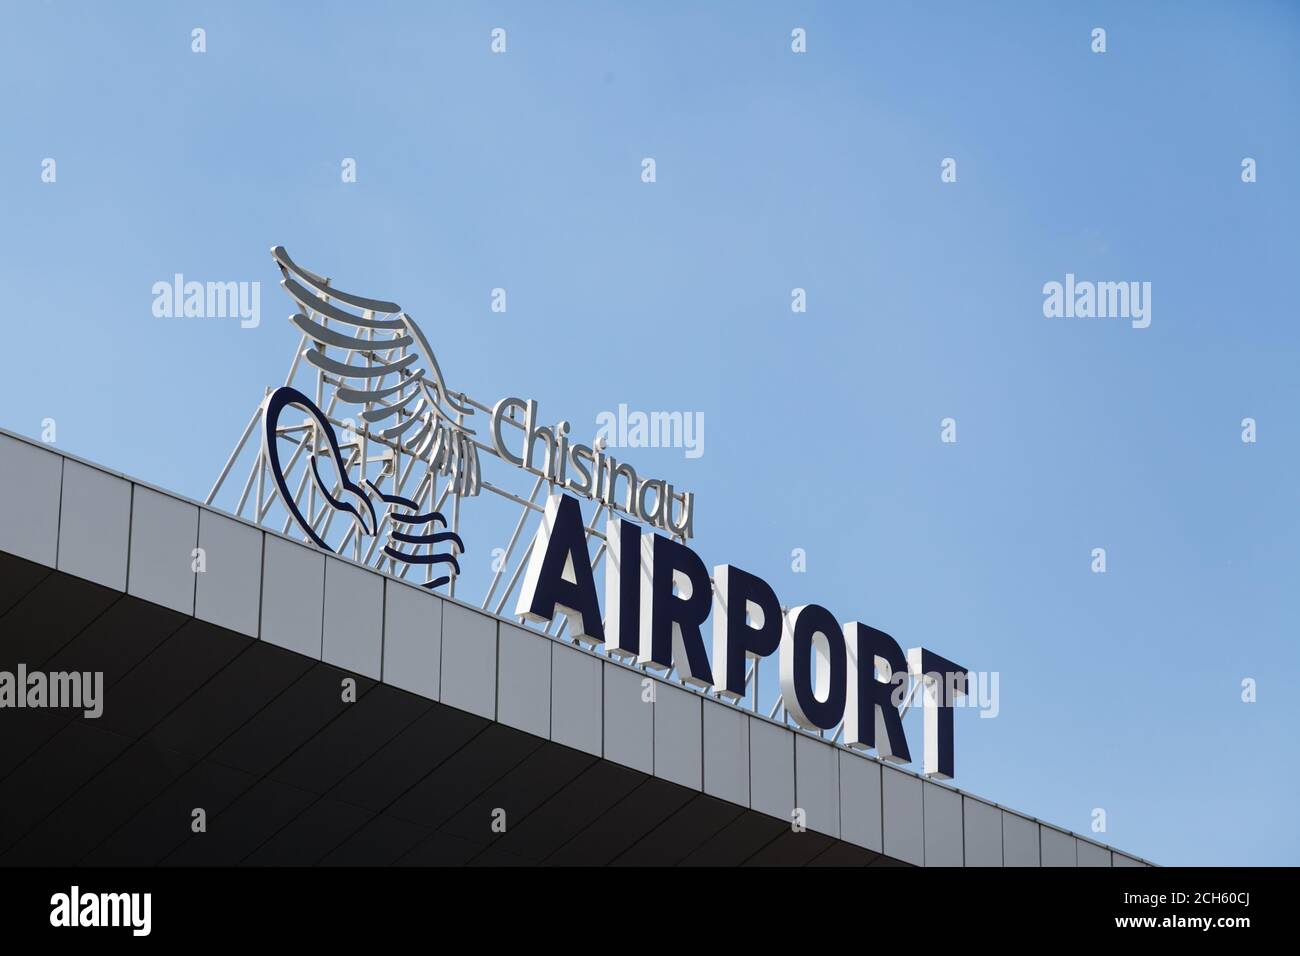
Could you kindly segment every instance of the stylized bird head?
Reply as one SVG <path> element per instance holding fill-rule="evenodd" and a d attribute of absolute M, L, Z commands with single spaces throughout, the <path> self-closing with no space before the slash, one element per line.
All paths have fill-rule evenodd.
<path fill-rule="evenodd" d="M 359 531 L 366 536 L 374 536 L 377 532 L 377 521 L 374 506 L 366 490 L 352 481 L 335 436 L 329 425 L 325 423 L 323 429 L 326 440 L 326 452 L 311 454 L 310 464 L 316 486 L 324 498 L 335 510 L 350 514 Z M 322 459 L 326 466 L 323 473 L 321 466 Z"/>
<path fill-rule="evenodd" d="M 377 533 L 377 521 L 374 507 L 366 491 L 352 480 L 335 432 L 324 414 L 306 395 L 289 386 L 282 386 L 268 396 L 263 406 L 264 452 L 270 465 L 270 471 L 284 504 L 305 534 L 324 550 L 334 551 L 304 516 L 286 482 L 284 469 L 280 461 L 277 428 L 281 412 L 290 405 L 300 408 L 308 414 L 311 434 L 304 432 L 299 441 L 310 442 L 309 461 L 315 483 L 324 498 L 335 510 L 350 514 L 360 530 L 369 536 Z M 331 468 L 323 474 L 319 464 L 322 457 Z"/>

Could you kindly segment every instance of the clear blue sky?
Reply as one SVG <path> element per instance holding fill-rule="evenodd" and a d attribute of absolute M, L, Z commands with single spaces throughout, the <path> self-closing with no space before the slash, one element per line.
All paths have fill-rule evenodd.
<path fill-rule="evenodd" d="M 1300 863 L 1297 750 L 1300 428 L 1295 281 L 1300 187 L 1300 6 L 1291 3 L 741 4 L 307 4 L 11 4 L 0 37 L 0 287 L 7 362 L 0 425 L 31 436 L 52 416 L 62 449 L 201 498 L 266 385 L 279 384 L 297 339 L 267 249 L 276 243 L 347 290 L 399 300 L 429 332 L 452 386 L 488 399 L 519 393 L 590 432 L 598 412 L 618 406 L 704 412 L 705 455 L 642 450 L 629 458 L 698 492 L 697 551 L 764 575 L 787 605 L 816 602 L 1001 678 L 1001 715 L 990 721 L 958 713 L 958 786 L 1083 833 L 1096 806 L 1107 810 L 1105 841 L 1164 863 Z M 262 326 L 153 317 L 151 285 L 178 272 L 192 279 L 263 282 Z M 1044 318 L 1041 287 L 1065 276 L 1152 282 L 1153 324 Z M 489 312 L 490 289 L 508 289 L 508 313 Z M 489 31 L 507 29 L 508 53 L 490 55 Z M 791 314 L 790 289 L 807 288 L 808 313 Z M 791 28 L 807 29 L 808 54 L 790 53 Z M 940 443 L 939 421 L 957 419 L 958 443 Z M 942 158 L 958 160 L 958 183 L 939 182 Z M 1090 573 L 1092 548 L 1107 549 L 1108 573 Z M 340 182 L 342 158 L 358 160 L 358 183 Z M 191 28 L 206 28 L 208 53 L 191 53 Z M 641 158 L 656 158 L 658 182 L 640 182 Z M 1241 183 L 1240 161 L 1257 159 L 1258 183 Z M 1090 53 L 1090 32 L 1105 27 L 1108 53 Z M 1258 443 L 1239 440 L 1245 416 L 1258 420 Z M 1258 681 L 1258 702 L 1240 702 L 1244 677 Z M 807 573 L 790 571 L 794 547 L 807 550 Z M 44 158 L 57 160 L 57 183 L 40 182 Z"/>

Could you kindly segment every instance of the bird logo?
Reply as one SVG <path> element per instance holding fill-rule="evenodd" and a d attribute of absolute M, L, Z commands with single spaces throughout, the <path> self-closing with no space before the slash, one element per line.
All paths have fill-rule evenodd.
<path fill-rule="evenodd" d="M 396 303 L 350 294 L 330 286 L 329 280 L 296 264 L 279 245 L 271 253 L 282 274 L 281 285 L 300 309 L 289 320 L 303 334 L 299 357 L 316 370 L 317 399 L 287 384 L 267 394 L 261 409 L 263 453 L 275 487 L 291 519 L 314 545 L 335 553 L 351 542 L 359 550 L 361 540 L 382 538 L 383 553 L 396 564 L 445 567 L 446 572 L 423 583 L 426 588 L 439 587 L 460 571 L 456 555 L 465 551 L 463 541 L 454 530 L 446 530 L 447 518 L 432 507 L 434 483 L 439 475 L 448 481 L 448 492 L 460 498 L 477 496 L 482 486 L 475 432 L 465 424 L 476 410 L 463 396 L 450 392 L 424 332 Z M 342 514 L 346 530 L 337 549 L 329 543 L 332 521 Z M 422 464 L 425 472 L 412 493 L 404 491 L 415 467 Z M 290 475 L 297 460 L 306 462 L 296 489 L 290 489 Z M 290 407 L 307 414 L 301 424 L 281 422 Z M 287 462 L 281 458 L 282 445 L 295 449 Z M 367 473 L 372 465 L 380 466 L 373 478 Z M 345 428 L 341 443 L 335 425 Z M 350 410 L 356 417 L 340 418 Z"/>

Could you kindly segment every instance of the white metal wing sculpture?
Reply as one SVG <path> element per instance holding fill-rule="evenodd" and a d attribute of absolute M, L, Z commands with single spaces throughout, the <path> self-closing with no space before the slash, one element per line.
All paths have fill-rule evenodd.
<path fill-rule="evenodd" d="M 470 436 L 475 432 L 463 423 L 475 410 L 448 391 L 439 365 L 425 335 L 398 304 L 345 293 L 328 285 L 326 279 L 295 264 L 282 246 L 276 246 L 271 252 L 283 275 L 281 285 L 302 310 L 290 319 L 317 346 L 302 353 L 306 361 L 317 368 L 340 402 L 362 409 L 360 416 L 377 439 L 398 444 L 407 455 L 429 462 L 442 474 L 451 477 L 458 496 L 478 495 L 480 484 L 478 457 Z M 361 310 L 360 316 L 342 309 L 339 303 Z M 330 326 L 330 321 L 347 327 Z"/>
<path fill-rule="evenodd" d="M 476 411 L 462 396 L 449 391 L 429 343 L 415 322 L 395 303 L 351 294 L 332 287 L 327 279 L 296 264 L 279 245 L 271 253 L 283 275 L 282 286 L 300 309 L 289 320 L 304 334 L 286 384 L 268 394 L 261 407 L 262 457 L 276 494 L 288 514 L 286 529 L 294 522 L 308 539 L 325 550 L 343 552 L 351 543 L 354 558 L 362 559 L 362 539 L 373 538 L 363 559 L 369 563 L 378 545 L 394 564 L 443 565 L 458 573 L 457 556 L 465 547 L 455 530 L 435 530 L 448 522 L 434 506 L 435 475 L 450 482 L 444 492 L 460 498 L 478 495 L 482 483 L 474 431 L 464 423 Z M 315 370 L 315 398 L 291 385 L 301 359 Z M 331 544 L 330 527 L 339 513 L 349 525 L 337 547 Z M 292 406 L 306 412 L 306 420 L 282 422 L 284 411 Z M 436 587 L 452 579 L 449 574 L 434 578 L 431 571 L 425 587 Z M 291 487 L 293 469 L 300 459 L 304 464 L 295 489 Z M 258 517 L 274 502 L 263 504 L 259 484 Z M 282 446 L 294 449 L 286 461 L 281 455 Z M 412 489 L 406 490 L 413 471 L 418 471 Z M 450 543 L 450 550 L 435 551 L 433 546 Z"/>

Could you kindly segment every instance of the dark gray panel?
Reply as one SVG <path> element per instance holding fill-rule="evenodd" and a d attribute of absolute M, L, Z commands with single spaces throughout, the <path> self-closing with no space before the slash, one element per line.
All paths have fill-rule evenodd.
<path fill-rule="evenodd" d="M 312 666 L 312 662 L 304 657 L 260 641 L 251 641 L 246 649 L 194 693 L 151 732 L 150 737 L 160 745 L 179 752 L 204 756 L 257 714 Z"/>
<path fill-rule="evenodd" d="M 264 778 L 222 811 L 208 815 L 207 833 L 191 834 L 178 849 L 163 860 L 164 865 L 230 866 L 237 864 L 282 828 L 294 820 L 317 799 L 309 793 Z"/>
<path fill-rule="evenodd" d="M 242 861 L 245 865 L 302 866 L 316 864 L 326 853 L 328 848 L 338 844 L 365 825 L 373 815 L 368 811 L 329 798 L 321 798 Z"/>
<path fill-rule="evenodd" d="M 448 707 L 436 705 L 340 782 L 330 794 L 334 797 L 376 812 L 382 811 L 489 725 L 485 719 Z"/>
<path fill-rule="evenodd" d="M 191 767 L 192 759 L 157 747 L 146 741 L 131 746 L 37 825 L 0 860 L 0 865 L 72 866 Z"/>
<path fill-rule="evenodd" d="M 511 827 L 520 825 L 547 800 L 576 778 L 598 758 L 557 744 L 543 743 L 512 770 L 473 799 L 443 826 L 444 831 L 467 840 L 495 844 L 508 834 Z M 493 813 L 499 809 L 505 812 L 506 833 L 492 832 Z"/>
<path fill-rule="evenodd" d="M 397 865 L 412 866 L 464 866 L 480 852 L 481 846 L 443 833 L 433 833 L 397 861 Z"/>
<path fill-rule="evenodd" d="M 106 711 L 117 694 L 108 694 L 143 660 L 183 626 L 187 619 L 183 614 L 134 598 L 124 597 L 114 603 L 50 658 L 45 666 L 50 670 L 98 671 L 103 673 L 106 692 Z"/>
<path fill-rule="evenodd" d="M 275 779 L 320 795 L 327 792 L 410 725 L 433 705 L 427 700 L 383 684 L 376 684 L 355 703 L 348 705 L 338 717 L 309 739 L 270 774 Z"/>
<path fill-rule="evenodd" d="M 694 794 L 685 788 L 656 778 L 648 777 L 625 798 L 595 819 L 590 825 L 561 847 L 544 862 L 556 865 L 607 865 L 684 805 Z"/>
<path fill-rule="evenodd" d="M 129 739 L 97 728 L 87 722 L 69 722 L 44 745 L 37 750 L 0 784 L 0 853 L 5 852 L 31 828 L 131 744 Z"/>
<path fill-rule="evenodd" d="M 0 782 L 4 779 L 64 727 L 68 720 L 63 713 L 46 709 L 9 709 L 0 710 Z"/>
<path fill-rule="evenodd" d="M 53 573 L 51 568 L 0 551 L 0 627 L 4 614 L 46 577 Z"/>
<path fill-rule="evenodd" d="M 796 832 L 785 826 L 782 833 L 775 839 L 766 845 L 744 863 L 750 866 L 801 866 L 806 865 L 831 846 L 834 841 L 829 837 L 811 830 Z"/>
<path fill-rule="evenodd" d="M 649 866 L 671 866 L 679 863 L 711 838 L 728 826 L 744 811 L 743 807 L 699 793 L 614 861 L 614 865 Z"/>
<path fill-rule="evenodd" d="M 371 816 L 369 821 L 321 860 L 321 865 L 356 866 L 390 866 L 430 836 L 429 830 L 384 814 Z"/>
<path fill-rule="evenodd" d="M 534 865 L 531 861 L 516 857 L 506 853 L 500 853 L 491 861 L 486 861 L 482 855 L 475 856 L 468 862 L 467 866 L 486 867 L 529 867 Z"/>
<path fill-rule="evenodd" d="M 496 838 L 481 858 L 481 862 L 493 862 L 506 852 L 513 858 L 541 862 L 588 825 L 594 816 L 617 803 L 646 779 L 645 775 L 609 761 L 596 760 L 588 769 L 504 834 Z"/>
<path fill-rule="evenodd" d="M 343 701 L 342 682 L 345 677 L 355 677 L 358 695 L 365 695 L 376 683 L 358 675 L 349 675 L 324 663 L 315 663 L 306 673 L 227 739 L 212 754 L 214 760 L 259 776 L 267 774 L 333 720 L 355 705 Z"/>
<path fill-rule="evenodd" d="M 242 772 L 206 761 L 192 769 L 85 857 L 82 865 L 103 866 L 151 866 L 159 863 L 192 835 L 193 811 L 201 807 L 212 819 L 255 783 L 255 778 Z"/>
<path fill-rule="evenodd" d="M 880 854 L 843 841 L 836 841 L 806 865 L 818 867 L 861 867 L 869 865 L 878 859 Z"/>
<path fill-rule="evenodd" d="M 722 866 L 737 866 L 748 860 L 783 833 L 788 831 L 788 824 L 759 812 L 745 811 L 730 824 L 691 853 L 682 861 L 683 865 Z"/>
<path fill-rule="evenodd" d="M 533 736 L 492 722 L 486 729 L 457 751 L 393 803 L 387 812 L 399 818 L 422 825 L 436 828 L 539 748 L 544 742 Z M 478 845 L 485 846 L 488 842 L 486 831 Z"/>
<path fill-rule="evenodd" d="M 51 573 L 0 618 L 0 668 L 11 670 L 21 661 L 31 667 L 44 663 L 114 602 L 123 597 L 119 592 L 61 573 Z"/>
<path fill-rule="evenodd" d="M 97 721 L 107 729 L 133 737 L 143 734 L 180 704 L 249 645 L 250 639 L 190 618 L 172 637 L 166 640 L 118 682 L 106 695 L 105 714 Z"/>

